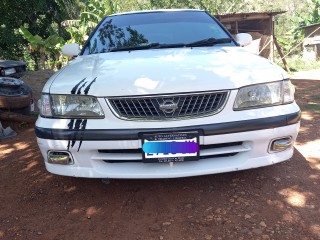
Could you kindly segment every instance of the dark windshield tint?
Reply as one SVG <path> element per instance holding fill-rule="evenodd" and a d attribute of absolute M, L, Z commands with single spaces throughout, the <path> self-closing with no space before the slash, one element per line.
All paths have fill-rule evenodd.
<path fill-rule="evenodd" d="M 215 38 L 217 39 L 230 37 L 219 25 L 213 18 L 206 13 L 201 11 L 175 11 L 171 12 L 156 12 L 129 14 L 107 17 L 102 23 L 92 36 L 85 47 L 84 54 L 92 54 L 109 51 L 110 49 L 131 47 L 147 45 L 153 43 L 166 44 L 189 43 L 209 38 Z M 234 44 L 232 43 L 221 43 L 227 45 Z"/>

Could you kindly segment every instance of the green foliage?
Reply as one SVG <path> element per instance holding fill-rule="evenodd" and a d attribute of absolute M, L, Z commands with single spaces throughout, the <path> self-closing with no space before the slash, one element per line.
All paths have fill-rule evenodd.
<path fill-rule="evenodd" d="M 320 23 L 320 0 L 311 0 L 311 2 L 307 2 L 307 6 L 306 6 L 309 10 L 310 11 L 306 14 L 304 13 L 303 12 L 298 14 L 298 15 L 300 26 L 307 26 L 316 23 Z"/>
<path fill-rule="evenodd" d="M 0 58 L 5 58 L 25 60 L 29 62 L 29 66 L 34 65 L 34 69 L 41 67 L 51 67 L 61 63 L 61 58 L 59 51 L 62 43 L 67 42 L 76 42 L 83 46 L 90 33 L 102 18 L 113 13 L 136 10 L 176 8 L 192 8 L 203 9 L 213 14 L 220 14 L 238 12 L 281 10 L 287 10 L 289 13 L 280 15 L 275 18 L 276 24 L 276 33 L 278 40 L 286 53 L 288 52 L 301 41 L 303 37 L 302 32 L 297 28 L 301 25 L 308 25 L 313 23 L 320 22 L 320 0 L 271 0 L 267 2 L 263 0 L 124 0 L 107 0 L 103 1 L 99 0 L 2 0 L 0 10 Z M 143 41 L 134 32 L 132 41 Z M 301 49 L 297 48 L 293 53 L 297 53 Z"/>
<path fill-rule="evenodd" d="M 76 0 L 1 0 L 0 15 L 0 58 L 25 60 L 30 61 L 35 63 L 35 69 L 37 69 L 40 61 L 40 54 L 36 52 L 31 53 L 27 51 L 28 47 L 28 41 L 23 37 L 19 31 L 19 27 L 23 26 L 27 27 L 30 33 L 38 36 L 46 40 L 53 32 L 57 33 L 64 38 L 68 38 L 67 32 L 59 25 L 61 21 L 69 18 L 68 8 L 62 6 L 66 6 L 75 5 Z"/>
<path fill-rule="evenodd" d="M 320 0 L 311 0 L 306 3 L 305 7 L 298 10 L 294 16 L 289 17 L 290 21 L 289 29 L 284 33 L 282 33 L 282 38 L 278 38 L 279 42 L 284 50 L 285 53 L 289 53 L 291 56 L 299 54 L 302 52 L 302 45 L 304 38 L 304 32 L 301 26 L 307 26 L 316 23 L 320 23 Z M 299 69 L 299 62 L 293 62 L 294 66 L 298 65 Z"/>
<path fill-rule="evenodd" d="M 305 71 L 317 69 L 320 69 L 320 62 L 318 61 L 307 61 L 307 62 L 304 60 L 299 55 L 296 55 L 286 58 L 286 60 L 290 68 L 290 71 L 295 72 L 301 71 Z M 279 59 L 279 65 L 283 67 L 284 68 L 283 64 Z"/>
<path fill-rule="evenodd" d="M 68 42 L 75 42 L 83 45 L 88 38 L 89 34 L 100 21 L 103 18 L 108 15 L 119 12 L 135 10 L 150 9 L 159 9 L 182 8 L 189 8 L 193 9 L 196 8 L 203 9 L 213 14 L 225 13 L 239 11 L 246 5 L 246 1 L 242 0 L 232 0 L 227 1 L 223 0 L 214 0 L 216 1 L 208 0 L 130 0 L 126 1 L 114 0 L 103 1 L 97 0 L 88 0 L 81 7 L 79 17 L 78 19 L 68 20 L 63 21 L 62 24 L 67 30 L 71 37 Z"/>
<path fill-rule="evenodd" d="M 303 106 L 305 110 L 315 111 L 313 112 L 320 114 L 320 106 L 317 104 L 306 104 Z"/>
<path fill-rule="evenodd" d="M 59 34 L 53 33 L 48 37 L 45 39 L 41 37 L 38 35 L 32 35 L 26 28 L 22 27 L 20 27 L 19 31 L 28 42 L 29 42 L 30 46 L 30 51 L 33 52 L 38 52 L 40 56 L 42 66 L 42 70 L 46 68 L 46 61 L 54 59 L 54 60 L 58 61 L 60 57 L 60 51 L 61 47 L 65 44 L 65 40 L 58 35 Z M 51 68 L 55 67 L 55 61 L 51 62 L 51 63 L 49 67 Z"/>
<path fill-rule="evenodd" d="M 213 14 L 217 14 L 234 12 L 243 10 L 244 6 L 248 3 L 244 0 L 228 0 L 230 1 L 222 0 L 214 0 L 216 1 L 210 0 L 159 0 L 139 1 L 139 0 L 135 2 L 139 9 L 164 9 L 179 8 L 202 9 L 207 11 Z"/>
<path fill-rule="evenodd" d="M 108 15 L 112 14 L 118 11 L 119 4 L 118 1 L 111 1 L 89 0 L 80 10 L 80 18 L 75 20 L 67 20 L 62 22 L 62 25 L 66 27 L 67 32 L 70 33 L 71 39 L 67 42 L 75 42 L 81 45 L 87 40 L 90 33 L 101 20 L 103 18 Z"/>

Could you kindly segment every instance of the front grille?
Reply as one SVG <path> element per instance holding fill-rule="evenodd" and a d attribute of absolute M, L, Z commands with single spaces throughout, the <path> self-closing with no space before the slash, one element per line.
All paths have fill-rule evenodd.
<path fill-rule="evenodd" d="M 204 145 L 199 145 L 200 152 L 202 151 L 200 150 L 215 149 L 224 148 L 229 147 L 240 146 L 244 143 L 242 142 L 229 142 L 227 143 L 214 144 Z M 142 149 L 140 148 L 138 149 L 98 149 L 98 152 L 101 153 L 114 153 L 118 154 L 129 153 L 133 153 L 142 154 Z"/>
<path fill-rule="evenodd" d="M 228 91 L 220 91 L 218 92 L 192 93 L 189 94 L 173 95 L 141 96 L 137 97 L 126 97 L 108 98 L 107 101 L 111 107 L 116 116 L 125 119 L 158 120 L 169 119 L 189 118 L 218 113 L 222 109 L 226 102 L 228 94 Z"/>
<path fill-rule="evenodd" d="M 200 156 L 200 160 L 205 159 L 212 158 L 210 159 L 219 158 L 226 157 L 230 157 L 234 156 L 238 154 L 238 152 L 234 152 L 236 153 L 219 154 L 211 156 Z M 144 161 L 140 160 L 120 160 L 122 161 L 116 160 L 103 160 L 103 162 L 108 163 L 131 163 L 135 162 L 141 163 Z M 180 162 L 175 162 L 178 163 Z"/>
<path fill-rule="evenodd" d="M 231 157 L 241 153 L 250 151 L 252 149 L 248 145 L 243 142 L 231 142 L 229 143 L 225 143 L 205 145 L 200 145 L 200 160 L 203 159 L 222 157 Z M 98 154 L 91 159 L 95 160 L 100 160 L 109 163 L 113 163 L 142 162 L 142 149 L 141 148 L 137 149 L 98 149 Z"/>

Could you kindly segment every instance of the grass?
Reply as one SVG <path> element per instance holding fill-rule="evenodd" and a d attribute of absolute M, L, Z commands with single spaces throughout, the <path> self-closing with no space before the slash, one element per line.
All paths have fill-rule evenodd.
<path fill-rule="evenodd" d="M 30 112 L 29 116 L 31 116 L 38 117 L 39 113 L 40 112 L 33 111 L 35 112 Z"/>
<path fill-rule="evenodd" d="M 20 124 L 19 122 L 19 128 L 21 129 L 25 129 L 29 127 L 29 124 L 25 122 L 21 122 Z"/>
<path fill-rule="evenodd" d="M 320 69 L 320 61 L 306 61 L 304 60 L 300 57 L 296 55 L 297 56 L 287 57 L 286 60 L 287 62 L 290 70 L 291 72 L 306 71 L 311 70 Z M 284 68 L 284 66 L 281 60 L 280 59 L 276 59 L 275 62 L 278 62 L 280 60 L 280 61 L 278 64 L 282 67 Z"/>
<path fill-rule="evenodd" d="M 304 107 L 305 111 L 306 110 L 314 111 L 316 113 L 320 113 L 320 105 L 316 104 L 305 104 Z"/>
<path fill-rule="evenodd" d="M 314 95 L 311 97 L 312 99 L 317 101 L 318 99 L 320 102 L 320 94 L 318 95 Z"/>

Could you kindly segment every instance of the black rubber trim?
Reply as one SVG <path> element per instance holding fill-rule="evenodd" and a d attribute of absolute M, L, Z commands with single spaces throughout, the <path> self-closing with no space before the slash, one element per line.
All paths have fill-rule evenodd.
<path fill-rule="evenodd" d="M 36 136 L 43 139 L 62 140 L 76 140 L 93 141 L 116 140 L 136 140 L 141 138 L 141 134 L 148 133 L 166 132 L 189 131 L 199 131 L 200 135 L 208 136 L 209 135 L 217 135 L 251 131 L 275 128 L 294 124 L 300 121 L 301 113 L 300 111 L 295 113 L 273 117 L 264 118 L 249 120 L 230 122 L 224 123 L 193 126 L 178 127 L 174 128 L 151 129 L 122 129 L 118 130 L 114 129 L 90 129 L 82 130 L 56 129 L 41 128 L 36 126 L 35 129 Z"/>

